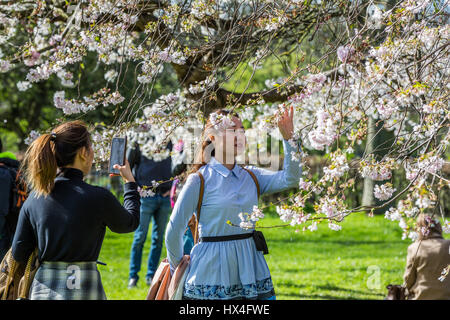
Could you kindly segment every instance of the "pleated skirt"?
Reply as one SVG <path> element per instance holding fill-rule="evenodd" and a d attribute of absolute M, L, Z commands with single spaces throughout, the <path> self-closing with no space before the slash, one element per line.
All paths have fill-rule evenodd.
<path fill-rule="evenodd" d="M 30 289 L 30 300 L 106 300 L 106 296 L 102 285 L 100 273 L 97 268 L 96 262 L 43 262 L 36 273 Z"/>

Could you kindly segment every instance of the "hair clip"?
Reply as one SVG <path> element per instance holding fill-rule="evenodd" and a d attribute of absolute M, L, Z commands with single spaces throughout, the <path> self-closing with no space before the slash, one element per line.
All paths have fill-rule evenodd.
<path fill-rule="evenodd" d="M 53 132 L 49 135 L 51 136 L 50 139 L 52 141 L 56 141 L 56 133 Z"/>

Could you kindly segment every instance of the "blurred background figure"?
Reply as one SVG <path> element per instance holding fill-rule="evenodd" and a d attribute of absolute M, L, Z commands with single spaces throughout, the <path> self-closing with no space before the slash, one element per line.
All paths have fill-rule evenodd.
<path fill-rule="evenodd" d="M 19 171 L 19 162 L 13 152 L 3 151 L 3 146 L 0 138 L 0 262 L 8 250 L 11 246 L 16 227 L 20 209 L 27 196 L 27 189 Z"/>
<path fill-rule="evenodd" d="M 450 278 L 447 278 L 442 281 L 439 280 L 441 273 L 450 263 L 450 241 L 443 238 L 441 225 L 438 220 L 422 213 L 418 218 L 417 223 L 417 230 L 419 237 L 415 242 L 408 247 L 407 261 L 406 268 L 404 275 L 404 281 L 407 291 L 407 299 L 412 300 L 450 300 Z"/>
<path fill-rule="evenodd" d="M 140 223 L 134 234 L 131 250 L 128 288 L 136 287 L 139 279 L 139 272 L 141 268 L 143 247 L 146 240 L 150 223 L 152 224 L 151 239 L 151 246 L 147 264 L 147 272 L 145 276 L 146 284 L 150 285 L 159 264 L 167 222 L 171 212 L 170 193 L 172 182 L 168 180 L 172 177 L 172 160 L 170 156 L 160 161 L 150 159 L 143 155 L 140 149 L 139 144 L 135 143 L 127 152 L 127 157 L 136 181 L 141 188 L 144 186 L 153 186 L 153 182 L 166 181 L 158 185 L 152 194 L 143 196 L 141 193 Z M 172 144 L 170 140 L 165 148 L 172 152 Z"/>

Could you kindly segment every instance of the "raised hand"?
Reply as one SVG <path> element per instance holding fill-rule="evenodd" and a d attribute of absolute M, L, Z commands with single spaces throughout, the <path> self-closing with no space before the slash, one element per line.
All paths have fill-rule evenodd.
<path fill-rule="evenodd" d="M 293 106 L 290 106 L 290 108 L 286 108 L 284 112 L 280 114 L 278 122 L 278 127 L 280 131 L 280 132 L 285 140 L 288 140 L 292 138 L 294 130 L 293 121 L 293 114 L 294 116 Z"/>

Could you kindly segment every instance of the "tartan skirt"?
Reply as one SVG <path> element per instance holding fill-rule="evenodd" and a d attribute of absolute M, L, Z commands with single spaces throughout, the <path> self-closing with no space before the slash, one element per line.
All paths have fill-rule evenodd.
<path fill-rule="evenodd" d="M 106 300 L 106 296 L 101 281 L 101 277 L 97 267 L 96 262 L 43 262 L 37 271 L 30 290 L 30 300 Z"/>

